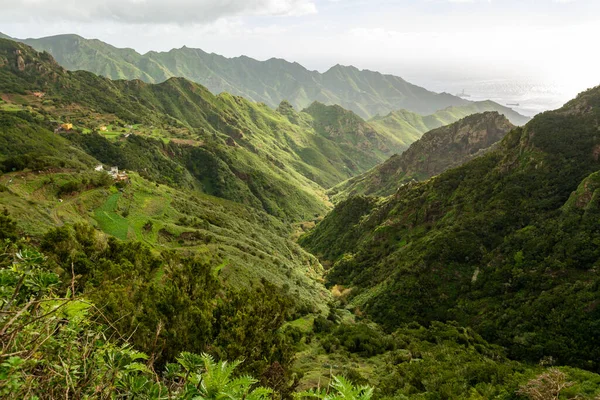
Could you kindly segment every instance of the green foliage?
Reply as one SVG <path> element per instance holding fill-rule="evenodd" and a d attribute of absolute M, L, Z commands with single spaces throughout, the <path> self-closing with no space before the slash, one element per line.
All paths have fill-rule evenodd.
<path fill-rule="evenodd" d="M 261 376 L 275 361 L 287 371 L 293 355 L 291 342 L 285 333 L 278 331 L 291 316 L 295 306 L 288 294 L 264 280 L 254 289 L 236 291 L 222 286 L 217 278 L 217 270 L 210 257 L 199 255 L 188 257 L 172 252 L 163 252 L 160 257 L 155 256 L 147 247 L 135 242 L 121 242 L 111 238 L 103 244 L 94 230 L 84 225 L 78 224 L 72 227 L 67 226 L 50 230 L 40 245 L 57 271 L 62 268 L 65 280 L 75 273 L 76 281 L 75 288 L 100 307 L 104 315 L 111 321 L 110 328 L 120 337 L 131 337 L 129 343 L 151 355 L 152 360 L 162 365 L 184 350 L 200 353 L 209 350 L 223 359 L 246 359 L 242 370 Z"/>
<path fill-rule="evenodd" d="M 16 242 L 18 237 L 17 236 L 17 223 L 10 217 L 7 209 L 4 209 L 0 214 L 0 242 L 7 240 L 12 242 Z"/>
<path fill-rule="evenodd" d="M 346 248 L 353 248 L 352 243 L 357 243 L 360 237 L 358 232 L 354 228 L 359 225 L 365 215 L 368 215 L 374 208 L 377 203 L 377 198 L 361 196 L 357 196 L 351 198 L 339 205 L 318 225 L 318 229 L 312 230 L 300 238 L 299 243 L 324 259 L 331 259 L 336 255 L 341 253 Z"/>
<path fill-rule="evenodd" d="M 7 399 L 32 398 L 131 398 L 160 399 L 247 399 L 258 400 L 272 397 L 273 389 L 257 386 L 258 380 L 248 375 L 234 374 L 243 361 L 217 362 L 208 354 L 197 355 L 189 352 L 181 352 L 159 372 L 153 352 L 150 356 L 134 349 L 124 336 L 115 339 L 115 327 L 119 320 L 107 318 L 107 308 L 97 306 L 72 292 L 78 278 L 74 275 L 65 290 L 57 274 L 48 270 L 49 265 L 46 258 L 34 249 L 20 249 L 7 242 L 0 253 L 0 344 L 0 396 Z M 193 288 L 194 283 L 188 280 L 178 288 L 198 295 L 202 292 Z M 62 236 L 63 249 L 67 232 L 54 232 L 55 241 Z M 81 226 L 74 235 L 84 241 L 86 235 Z M 199 271 L 194 270 L 184 276 L 188 279 Z M 239 329 L 233 324 L 227 324 L 228 329 Z M 350 386 L 338 390 L 353 390 Z"/>
<path fill-rule="evenodd" d="M 355 387 L 351 382 L 342 376 L 334 376 L 328 387 L 326 389 L 301 392 L 294 395 L 297 398 L 316 398 L 326 400 L 339 400 L 343 399 L 350 400 L 370 400 L 373 395 L 373 388 L 368 386 Z"/>
<path fill-rule="evenodd" d="M 293 354 L 290 339 L 280 329 L 286 321 L 290 320 L 294 305 L 292 300 L 285 291 L 263 280 L 260 286 L 254 290 L 247 290 L 229 293 L 227 299 L 220 303 L 215 311 L 214 323 L 213 327 L 216 331 L 215 344 L 221 348 L 220 357 L 228 359 L 246 359 L 245 368 L 254 371 L 266 371 L 270 364 L 276 362 L 285 367 L 289 367 Z"/>
<path fill-rule="evenodd" d="M 350 325 L 342 324 L 332 330 L 328 338 L 322 342 L 323 347 L 330 353 L 337 350 L 343 349 L 351 353 L 355 353 L 363 357 L 370 357 L 390 351 L 394 349 L 395 345 L 391 338 L 381 333 L 377 330 L 365 324 L 358 324 Z"/>
<path fill-rule="evenodd" d="M 546 374 L 557 368 L 551 366 L 552 360 L 545 360 L 544 365 L 534 365 L 513 361 L 507 358 L 505 350 L 499 346 L 488 343 L 471 328 L 464 328 L 455 323 L 445 323 L 433 322 L 428 328 L 415 323 L 405 324 L 388 335 L 371 324 L 364 321 L 359 323 L 340 323 L 327 332 L 317 332 L 311 342 L 312 350 L 308 355 L 306 349 L 301 353 L 298 368 L 309 377 L 319 370 L 317 365 L 304 363 L 314 358 L 326 368 L 324 372 L 332 376 L 342 375 L 356 382 L 367 383 L 375 387 L 374 396 L 378 398 L 422 399 L 438 398 L 459 399 L 517 399 L 520 389 L 541 374 Z M 577 398 L 594 399 L 600 392 L 600 387 L 597 374 L 562 366 L 559 370 L 571 384 L 560 398 Z M 340 333 L 348 338 L 358 338 L 375 346 L 376 352 L 348 351 L 341 339 Z M 301 380 L 301 386 L 307 383 Z"/>
<path fill-rule="evenodd" d="M 515 127 L 506 117 L 495 112 L 488 112 L 480 114 L 473 114 L 449 125 L 426 132 L 405 151 L 400 155 L 393 156 L 383 163 L 361 175 L 352 178 L 328 190 L 334 202 L 338 202 L 351 196 L 362 195 L 371 195 L 386 196 L 395 193 L 401 185 L 414 180 L 425 180 L 446 170 L 463 164 L 474 158 L 492 150 L 493 146 Z"/>
<path fill-rule="evenodd" d="M 212 93 L 230 92 L 258 102 L 265 103 L 274 108 L 281 102 L 285 100 L 298 109 L 308 107 L 315 99 L 330 104 L 338 104 L 365 118 L 386 114 L 397 109 L 405 109 L 422 114 L 429 114 L 453 106 L 471 105 L 468 101 L 446 94 L 437 94 L 411 84 L 398 77 L 336 65 L 323 74 L 308 70 L 297 64 L 278 59 L 272 59 L 262 62 L 243 57 L 229 59 L 224 57 L 189 48 L 174 49 L 168 52 L 152 52 L 142 55 L 130 49 L 120 49 L 97 40 L 90 40 L 74 35 L 61 35 L 44 38 L 21 40 L 37 50 L 50 52 L 61 65 L 70 70 L 85 70 L 113 79 L 138 79 L 152 83 L 162 82 L 174 76 L 183 77 L 206 86 Z M 455 110 L 449 108 L 439 118 L 445 122 Z M 481 112 L 483 107 L 472 105 L 472 113 Z"/>
<path fill-rule="evenodd" d="M 186 399 L 198 396 L 210 399 L 240 399 L 244 398 L 263 399 L 272 392 L 268 388 L 250 388 L 258 381 L 248 376 L 235 377 L 232 372 L 240 363 L 215 362 L 209 355 L 198 356 L 184 352 L 177 358 L 178 364 L 168 366 L 164 379 L 158 381 L 146 354 L 136 351 L 126 344 L 118 345 L 107 338 L 106 329 L 94 322 L 94 315 L 103 314 L 90 303 L 68 291 L 65 298 L 56 297 L 55 290 L 59 282 L 56 274 L 45 272 L 42 267 L 45 258 L 34 251 L 13 252 L 3 253 L 3 264 L 0 270 L 1 291 L 0 304 L 4 315 L 0 320 L 0 340 L 2 347 L 0 370 L 0 395 L 4 398 L 57 398 L 65 396 L 76 398 L 117 398 Z M 7 261 L 12 261 L 12 268 L 8 268 Z"/>
<path fill-rule="evenodd" d="M 204 354 L 200 356 L 190 353 L 183 352 L 177 359 L 179 363 L 183 368 L 182 375 L 186 374 L 188 383 L 185 386 L 185 396 L 196 397 L 213 400 L 226 399 L 244 399 L 257 400 L 268 398 L 272 390 L 262 387 L 253 387 L 258 381 L 249 376 L 242 376 L 235 378 L 233 375 L 234 370 L 239 366 L 240 361 L 229 363 L 225 362 L 217 363 L 210 355 Z"/>
<path fill-rule="evenodd" d="M 594 337 L 600 318 L 595 295 L 600 282 L 594 272 L 598 267 L 598 230 L 596 208 L 597 199 L 594 173 L 598 170 L 598 118 L 600 111 L 600 92 L 597 88 L 584 93 L 561 109 L 539 115 L 523 128 L 516 129 L 507 135 L 496 150 L 426 182 L 402 187 L 395 195 L 385 199 L 370 200 L 375 206 L 354 214 L 353 206 L 367 202 L 359 198 L 344 202 L 300 242 L 335 266 L 328 275 L 329 283 L 355 287 L 349 304 L 360 307 L 390 330 L 413 320 L 428 324 L 434 321 L 458 321 L 461 325 L 472 326 L 489 341 L 508 347 L 510 357 L 535 363 L 550 356 L 560 365 L 573 365 L 597 371 L 600 357 Z"/>
<path fill-rule="evenodd" d="M 59 136 L 52 133 L 46 123 L 33 118 L 30 114 L 23 112 L 16 113 L 0 111 L 0 150 L 0 168 L 3 172 L 18 171 L 28 169 L 37 171 L 52 168 L 85 168 L 92 164 L 93 158 L 73 146 L 66 140 Z"/>
<path fill-rule="evenodd" d="M 127 140 L 115 142 L 109 140 L 97 133 L 92 133 L 87 135 L 71 134 L 64 135 L 70 140 L 78 145 L 89 154 L 107 166 L 117 166 L 121 169 L 139 171 L 143 176 L 156 182 L 182 187 L 193 187 L 193 181 L 188 172 L 178 163 L 165 155 L 173 152 L 175 146 L 170 146 L 162 141 L 150 138 L 145 138 L 137 136 L 131 136 Z"/>

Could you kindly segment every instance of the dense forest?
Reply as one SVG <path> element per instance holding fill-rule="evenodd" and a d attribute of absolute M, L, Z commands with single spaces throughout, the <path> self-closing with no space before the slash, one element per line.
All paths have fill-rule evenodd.
<path fill-rule="evenodd" d="M 401 182 L 386 198 L 350 194 L 333 207 L 326 191 L 362 173 L 370 175 L 393 153 L 405 150 L 399 136 L 342 108 L 316 103 L 300 112 L 284 101 L 275 109 L 227 94 L 215 96 L 199 85 L 179 78 L 156 85 L 135 81 L 113 81 L 85 72 L 67 72 L 49 56 L 14 41 L 0 40 L 0 398 L 219 399 L 315 398 L 328 399 L 596 399 L 600 394 L 597 293 L 598 233 L 598 129 L 600 89 L 591 89 L 557 111 L 542 114 L 520 129 L 496 113 L 477 114 L 424 135 L 409 154 L 418 166 L 435 142 L 462 155 L 417 181 Z"/>
<path fill-rule="evenodd" d="M 330 284 L 353 286 L 350 302 L 390 329 L 413 320 L 426 324 L 436 321 L 455 321 L 474 328 L 487 340 L 505 346 L 513 358 L 533 362 L 547 357 L 555 362 L 598 371 L 598 349 L 596 345 L 599 311 L 597 307 L 598 228 L 597 217 L 598 124 L 600 89 L 596 88 L 582 94 L 559 110 L 539 115 L 524 127 L 511 131 L 494 151 L 425 182 L 400 187 L 394 195 L 380 200 L 357 197 L 340 204 L 317 228 L 301 239 L 303 245 L 334 265 L 327 275 Z"/>

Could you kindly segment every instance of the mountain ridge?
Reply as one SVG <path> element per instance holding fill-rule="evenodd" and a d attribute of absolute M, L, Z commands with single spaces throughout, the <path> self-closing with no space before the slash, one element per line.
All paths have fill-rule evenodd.
<path fill-rule="evenodd" d="M 184 46 L 164 52 L 151 51 L 141 54 L 129 48 L 118 48 L 97 39 L 86 39 L 78 35 L 65 34 L 36 39 L 11 39 L 26 43 L 41 51 L 49 51 L 66 69 L 77 70 L 82 69 L 114 79 L 141 79 L 150 83 L 162 82 L 172 76 L 182 76 L 201 84 L 214 93 L 227 92 L 245 97 L 251 100 L 265 103 L 274 109 L 282 100 L 287 100 L 298 109 L 306 108 L 315 100 L 329 105 L 336 104 L 353 111 L 364 119 L 402 109 L 424 114 L 430 114 L 447 107 L 471 104 L 467 100 L 445 93 L 435 93 L 410 83 L 398 76 L 336 64 L 323 73 L 308 70 L 298 63 L 274 57 L 262 62 L 246 56 L 228 58 L 217 54 Z"/>
<path fill-rule="evenodd" d="M 580 94 L 560 109 L 539 114 L 523 127 L 515 128 L 490 152 L 426 181 L 402 186 L 388 198 L 356 196 L 340 203 L 314 229 L 301 238 L 300 243 L 332 268 L 327 273 L 328 285 L 340 285 L 351 290 L 349 308 L 357 308 L 391 329 L 416 320 L 427 325 L 436 321 L 454 321 L 472 327 L 488 340 L 506 347 L 512 358 L 534 362 L 549 356 L 556 362 L 598 371 L 598 350 L 593 333 L 600 320 L 600 312 L 594 294 L 600 282 L 596 273 L 600 251 L 595 244 L 600 236 L 597 223 L 599 206 L 598 176 L 600 153 L 599 119 L 600 113 L 600 86 Z"/>
<path fill-rule="evenodd" d="M 354 177 L 331 188 L 328 192 L 334 203 L 338 203 L 351 196 L 362 195 L 388 196 L 396 192 L 399 186 L 411 181 L 428 179 L 450 168 L 456 167 L 490 150 L 507 133 L 515 127 L 505 116 L 495 112 L 485 112 L 480 114 L 473 114 L 453 123 L 426 132 L 403 153 L 394 155 L 383 163 L 364 173 Z"/>
<path fill-rule="evenodd" d="M 596 398 L 600 393 L 600 376 L 574 367 L 597 371 L 598 286 L 600 191 L 598 128 L 600 93 L 586 93 L 560 111 L 544 114 L 522 128 L 514 128 L 493 151 L 421 183 L 406 185 L 391 198 L 353 197 L 339 205 L 310 234 L 301 241 L 315 248 L 324 265 L 293 239 L 316 224 L 330 208 L 322 187 L 359 172 L 382 156 L 391 139 L 406 140 L 339 106 L 313 102 L 303 113 L 284 100 L 275 109 L 228 93 L 214 95 L 201 85 L 182 78 L 170 78 L 159 84 L 108 79 L 85 71 L 66 71 L 47 53 L 38 53 L 25 44 L 0 39 L 0 241 L 5 244 L 0 263 L 2 312 L 13 317 L 0 319 L 7 360 L 0 365 L 0 397 L 61 397 L 196 398 L 205 382 L 213 395 L 234 399 L 311 397 L 382 398 L 514 399 L 539 394 L 539 382 L 564 383 L 560 398 Z M 412 133 L 419 138 L 429 119 L 397 111 L 393 123 L 414 123 Z M 274 389 L 272 396 L 230 390 L 241 381 Z M 453 109 L 430 119 L 434 122 L 461 114 Z M 559 398 L 553 386 L 544 398 Z M 295 392 L 324 387 L 328 392 Z M 217 389 L 211 369 L 221 378 Z M 332 391 L 342 382 L 344 391 Z"/>

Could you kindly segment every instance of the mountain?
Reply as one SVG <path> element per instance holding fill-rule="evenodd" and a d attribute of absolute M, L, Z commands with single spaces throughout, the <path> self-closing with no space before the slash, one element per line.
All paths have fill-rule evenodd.
<path fill-rule="evenodd" d="M 67 72 L 57 65 L 46 52 L 35 55 L 24 47 L 13 51 L 21 51 L 24 71 L 13 71 L 3 79 L 4 91 L 25 92 L 45 91 L 44 99 L 31 98 L 42 109 L 49 107 L 55 91 L 61 103 L 66 100 L 81 104 L 87 108 L 114 115 L 123 126 L 139 125 L 148 131 L 167 124 L 169 134 L 179 141 L 189 141 L 206 144 L 189 152 L 200 153 L 210 148 L 211 157 L 226 161 L 227 166 L 215 160 L 218 175 L 226 174 L 225 185 L 216 183 L 219 179 L 206 171 L 199 177 L 208 193 L 261 206 L 269 212 L 279 215 L 301 212 L 307 220 L 309 215 L 323 212 L 323 207 L 316 205 L 321 201 L 320 186 L 327 188 L 368 170 L 394 154 L 403 151 L 411 141 L 403 127 L 386 127 L 382 124 L 366 122 L 355 114 L 340 107 L 314 103 L 302 112 L 297 112 L 283 103 L 277 110 L 225 93 L 215 96 L 205 88 L 181 78 L 172 78 L 160 84 L 154 85 L 139 81 L 112 81 L 83 71 Z M 268 191 L 260 190 L 272 178 L 279 180 L 288 192 L 293 191 L 291 185 L 303 188 L 298 198 L 305 198 L 299 208 L 289 203 L 295 200 L 278 196 L 266 199 Z M 258 174 L 266 178 L 243 181 L 244 174 L 235 173 L 256 166 L 255 157 L 261 158 L 269 165 Z M 71 116 L 72 110 L 60 115 L 94 128 L 103 125 L 99 119 L 95 121 L 90 112 Z M 9 45 L 5 50 L 5 62 L 13 66 L 17 62 Z M 109 125 L 111 118 L 105 120 L 105 125 Z M 226 154 L 241 153 L 235 156 Z"/>
<path fill-rule="evenodd" d="M 337 105 L 332 105 L 328 106 L 322 103 L 317 102 L 313 102 L 310 106 L 302 111 L 312 117 L 312 126 L 316 133 L 340 144 L 348 151 L 368 151 L 374 156 L 380 157 L 402 152 L 406 147 L 404 138 L 405 134 L 402 130 L 394 131 L 380 130 L 375 127 L 369 122 L 364 120 L 354 113 Z"/>
<path fill-rule="evenodd" d="M 337 104 L 366 119 L 379 115 L 385 115 L 394 110 L 404 109 L 426 115 L 451 106 L 470 105 L 469 101 L 446 93 L 438 94 L 412 84 L 398 77 L 348 66 L 336 65 L 324 73 L 308 70 L 299 64 L 273 58 L 265 61 L 258 61 L 245 56 L 229 58 L 195 49 L 184 47 L 166 52 L 149 52 L 142 55 L 131 49 L 121 49 L 97 40 L 86 39 L 76 35 L 60 35 L 36 39 L 16 39 L 33 47 L 39 51 L 47 51 L 64 67 L 70 70 L 86 70 L 113 79 L 138 79 L 150 83 L 163 82 L 172 77 L 183 77 L 203 85 L 215 94 L 226 92 L 258 102 L 263 102 L 273 108 L 285 99 L 298 109 L 306 108 L 315 100 L 328 105 Z M 520 124 L 519 120 L 514 120 L 509 116 L 514 124 Z M 495 107 L 503 107 L 495 103 Z"/>
<path fill-rule="evenodd" d="M 329 190 L 329 194 L 336 203 L 351 196 L 360 195 L 374 195 L 385 196 L 393 194 L 402 184 L 415 180 L 425 180 L 446 170 L 460 165 L 481 154 L 490 150 L 492 145 L 501 140 L 503 136 L 515 127 L 506 117 L 495 112 L 488 112 L 481 114 L 474 114 L 459 121 L 427 132 L 400 155 L 395 155 L 381 164 L 361 175 L 351 178 Z"/>
<path fill-rule="evenodd" d="M 265 159 L 247 153 L 242 146 L 222 144 L 220 139 L 201 143 L 196 138 L 190 139 L 179 126 L 177 131 L 170 133 L 171 125 L 150 129 L 165 135 L 162 141 L 146 135 L 141 123 L 133 130 L 115 126 L 104 136 L 90 130 L 98 124 L 115 125 L 114 115 L 101 112 L 104 105 L 101 92 L 90 92 L 95 84 L 116 102 L 127 101 L 104 77 L 95 82 L 92 74 L 63 72 L 51 59 L 13 42 L 0 40 L 0 183 L 0 203 L 19 223 L 20 228 L 37 241 L 51 228 L 71 224 L 89 224 L 106 234 L 124 241 L 142 241 L 155 249 L 203 253 L 210 252 L 213 264 L 222 264 L 221 277 L 235 287 L 246 287 L 262 279 L 280 286 L 289 280 L 288 286 L 313 307 L 322 308 L 329 294 L 313 282 L 321 269 L 319 262 L 290 239 L 292 226 L 282 220 L 314 218 L 315 213 L 324 213 L 328 208 L 320 194 L 321 189 L 313 182 L 302 188 L 291 174 L 282 179 L 272 172 Z M 100 164 L 106 169 L 116 166 L 126 174 L 128 184 L 117 187 L 107 173 L 93 171 Z M 37 76 L 36 87 L 47 90 L 42 100 L 30 94 L 20 95 L 13 87 L 26 87 Z M 169 119 L 154 110 L 138 108 L 140 120 Z M 55 119 L 68 117 L 77 126 L 69 131 L 55 132 L 61 121 Z M 101 100 L 92 109 L 87 99 Z M 127 112 L 135 112 L 137 108 L 130 103 Z M 143 100 L 139 93 L 134 104 Z"/>
<path fill-rule="evenodd" d="M 300 220 L 310 219 L 326 210 L 322 187 L 330 187 L 350 177 L 365 171 L 403 148 L 388 134 L 380 134 L 370 127 L 359 117 L 344 110 L 344 116 L 358 124 L 345 127 L 344 135 L 331 135 L 325 132 L 328 121 L 321 120 L 316 105 L 310 109 L 317 117 L 280 107 L 278 111 L 226 93 L 215 96 L 204 87 L 181 78 L 172 78 L 160 84 L 147 84 L 141 81 L 113 81 L 83 71 L 69 72 L 60 67 L 48 53 L 36 53 L 27 46 L 3 39 L 0 43 L 0 88 L 5 94 L 6 107 L 21 107 L 25 104 L 35 108 L 42 115 L 50 114 L 62 122 L 70 122 L 82 132 L 97 130 L 102 126 L 111 128 L 113 137 L 124 131 L 137 134 L 118 146 L 120 154 L 131 153 L 129 142 L 143 142 L 147 139 L 169 139 L 167 143 L 152 144 L 153 151 L 139 156 L 148 159 L 150 153 L 155 154 L 154 159 L 141 162 L 139 158 L 128 162 L 126 157 L 107 154 L 92 136 L 84 135 L 78 139 L 86 146 L 95 146 L 94 155 L 106 163 L 121 163 L 121 167 L 141 171 L 163 159 L 164 169 L 155 179 L 200 188 L 207 193 L 257 207 L 279 217 Z M 164 153 L 174 155 L 164 160 Z M 34 93 L 42 93 L 44 97 L 36 97 Z M 361 137 L 361 146 L 354 146 Z"/>
<path fill-rule="evenodd" d="M 286 101 L 275 110 L 226 93 L 215 97 L 201 86 L 180 78 L 154 85 L 138 81 L 112 81 L 87 72 L 69 72 L 58 65 L 48 53 L 38 53 L 22 44 L 0 39 L 0 241 L 3 245 L 0 266 L 2 312 L 11 318 L 0 318 L 0 331 L 5 359 L 0 365 L 0 397 L 79 398 L 168 398 L 225 397 L 236 400 L 317 396 L 301 390 L 329 388 L 317 397 L 376 398 L 519 398 L 525 396 L 556 397 L 559 384 L 561 397 L 592 399 L 600 395 L 599 375 L 569 366 L 555 366 L 552 358 L 527 362 L 510 359 L 502 347 L 488 342 L 472 328 L 454 322 L 419 324 L 416 319 L 389 331 L 370 320 L 359 299 L 376 299 L 366 286 L 324 288 L 323 265 L 291 239 L 312 226 L 330 207 L 320 183 L 339 181 L 379 158 L 398 138 L 383 133 L 347 109 L 316 103 L 299 113 Z M 564 293 L 543 292 L 524 301 L 540 301 L 549 307 L 583 312 L 563 317 L 547 312 L 556 326 L 594 311 L 594 273 L 582 270 L 579 282 Z M 578 135 L 567 146 L 595 136 L 588 124 L 598 120 L 592 102 L 565 111 L 571 120 L 554 119 L 543 126 L 529 124 L 536 132 L 572 128 Z M 575 175 L 586 173 L 583 147 L 560 155 L 561 142 L 553 137 L 532 146 L 539 151 L 556 152 L 559 163 L 578 155 L 569 166 L 537 164 L 533 171 Z M 580 229 L 579 220 L 554 229 L 564 246 L 557 253 L 577 256 L 573 263 L 595 258 L 595 238 L 569 234 L 569 229 Z M 594 173 L 579 186 L 564 205 L 564 213 L 583 214 L 594 228 L 597 178 Z M 441 206 L 446 197 L 433 194 L 408 204 L 408 212 L 389 213 L 389 218 L 408 218 L 415 223 L 413 235 L 431 233 L 438 228 L 419 223 L 421 204 Z M 382 241 L 395 225 L 382 224 L 374 234 L 348 223 L 339 229 L 339 237 L 324 237 L 324 246 L 356 232 L 375 235 L 376 249 L 396 250 L 409 243 Z M 356 197 L 355 207 L 344 208 L 350 218 L 357 218 L 388 200 Z M 526 271 L 532 260 L 529 252 L 515 255 L 514 285 L 527 285 Z M 546 263 L 546 235 L 521 230 L 517 239 L 537 238 L 531 249 Z M 497 221 L 484 225 L 497 214 L 485 209 L 475 227 L 498 235 Z M 570 265 L 553 265 L 545 284 L 567 280 Z M 432 260 L 445 243 L 453 252 L 465 244 L 441 233 L 440 242 L 430 250 Z M 595 340 L 596 328 L 583 323 L 571 338 Z M 460 176 L 456 179 L 487 192 L 503 188 Z M 486 337 L 509 318 L 478 319 L 476 326 L 487 323 Z M 518 344 L 535 347 L 538 338 L 515 329 Z M 375 255 L 365 269 L 399 266 L 395 259 L 386 263 Z M 545 330 L 544 320 L 523 316 L 530 329 Z M 509 183 L 506 199 L 497 199 L 491 210 L 499 210 L 514 194 Z M 359 234 L 355 239 L 365 246 L 351 248 L 357 255 L 372 244 Z M 425 283 L 412 291 L 393 292 L 400 296 L 432 289 Z M 349 249 L 333 270 L 353 262 Z M 546 195 L 550 186 L 537 175 L 532 177 Z M 442 223 L 458 218 L 470 228 L 458 209 Z M 579 346 L 573 346 L 573 364 L 579 363 Z M 580 114 L 591 113 L 590 117 L 575 126 Z M 525 192 L 552 201 L 527 187 Z M 450 273 L 446 280 L 457 279 L 461 273 Z M 557 341 L 549 339 L 555 349 L 565 341 Z M 398 321 L 393 313 L 386 328 Z M 339 207 L 325 221 L 335 220 Z M 589 297 L 571 295 L 588 290 Z M 457 203 L 474 207 L 478 201 Z M 583 246 L 572 254 L 572 244 Z M 446 182 L 447 191 L 456 183 Z"/>
<path fill-rule="evenodd" d="M 440 110 L 432 114 L 424 116 L 405 110 L 396 110 L 383 117 L 375 117 L 368 121 L 381 132 L 402 132 L 404 141 L 407 146 L 419 138 L 424 133 L 428 131 L 457 121 L 469 115 L 491 111 L 495 111 L 506 116 L 513 124 L 520 126 L 528 122 L 530 118 L 521 115 L 506 107 L 500 105 L 491 101 L 480 101 L 470 103 L 465 105 L 450 107 Z"/>
<path fill-rule="evenodd" d="M 598 172 L 600 168 L 600 86 L 581 94 L 560 109 L 538 115 L 522 128 L 515 128 L 490 152 L 425 182 L 402 186 L 389 198 L 352 197 L 338 205 L 316 228 L 301 238 L 301 245 L 332 267 L 327 274 L 328 284 L 350 289 L 349 308 L 359 310 L 390 329 L 415 320 L 427 325 L 435 321 L 454 321 L 473 328 L 489 341 L 505 346 L 513 359 L 537 362 L 543 359 L 598 371 L 600 354 L 596 345 L 600 314 L 596 293 L 600 281 L 597 272 L 600 257 L 598 219 Z"/>

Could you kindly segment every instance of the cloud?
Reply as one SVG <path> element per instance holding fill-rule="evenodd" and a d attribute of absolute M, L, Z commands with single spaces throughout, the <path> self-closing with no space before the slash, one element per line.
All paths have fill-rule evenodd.
<path fill-rule="evenodd" d="M 448 3 L 492 3 L 492 0 L 447 0 Z"/>
<path fill-rule="evenodd" d="M 282 16 L 316 14 L 316 6 L 314 0 L 16 0 L 0 0 L 0 8 L 2 12 L 0 16 L 0 21 L 12 22 L 38 20 L 89 22 L 112 21 L 123 23 L 170 23 L 189 24 L 208 23 L 225 17 L 238 16 Z"/>

